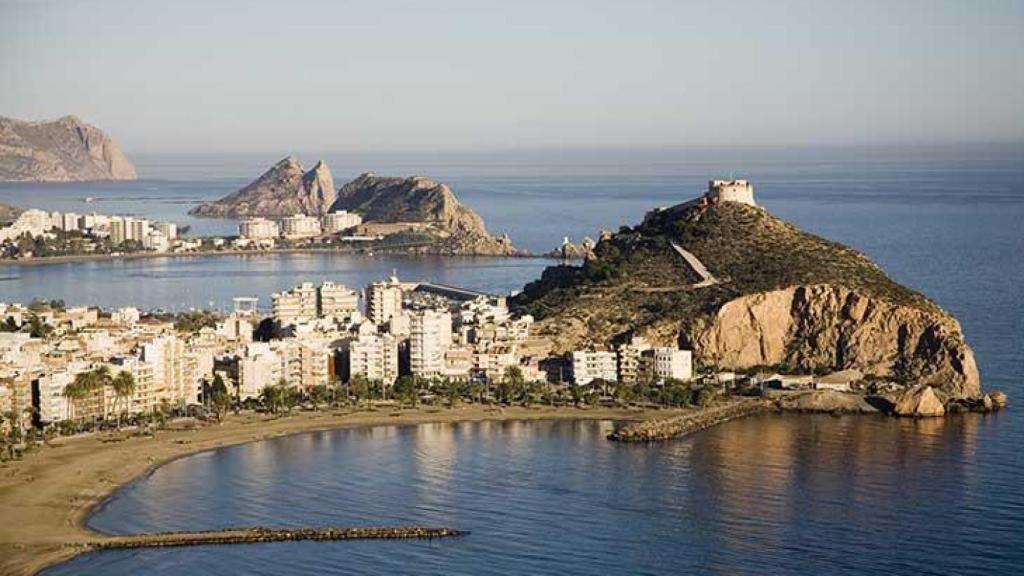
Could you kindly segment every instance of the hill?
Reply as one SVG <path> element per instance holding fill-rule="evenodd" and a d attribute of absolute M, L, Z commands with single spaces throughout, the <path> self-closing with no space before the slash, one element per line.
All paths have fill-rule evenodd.
<path fill-rule="evenodd" d="M 204 203 L 190 210 L 189 214 L 201 217 L 283 217 L 298 214 L 320 215 L 328 211 L 337 196 L 331 172 L 324 162 L 320 161 L 308 172 L 304 171 L 300 162 L 291 155 L 278 162 L 255 180 L 241 189 L 216 201 Z"/>
<path fill-rule="evenodd" d="M 953 395 L 977 395 L 981 386 L 973 355 L 956 320 L 923 295 L 896 283 L 863 254 L 839 244 L 802 231 L 750 203 L 705 199 L 649 213 L 642 224 L 603 237 L 594 250 L 594 257 L 579 266 L 551 266 L 513 302 L 515 307 L 540 319 L 539 328 L 558 351 L 614 343 L 635 332 L 659 344 L 677 344 L 693 349 L 696 362 L 708 368 L 741 370 L 764 368 L 806 373 L 855 368 L 873 377 L 934 385 Z"/>
<path fill-rule="evenodd" d="M 105 180 L 134 180 L 136 176 L 135 168 L 112 139 L 97 128 L 73 116 L 66 116 L 53 121 L 27 122 L 9 118 L 0 117 L 0 181 L 59 182 Z"/>

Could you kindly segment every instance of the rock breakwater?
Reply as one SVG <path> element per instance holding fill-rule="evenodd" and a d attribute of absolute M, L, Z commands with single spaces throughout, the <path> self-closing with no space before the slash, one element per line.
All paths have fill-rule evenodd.
<path fill-rule="evenodd" d="M 206 545 L 244 544 L 292 541 L 332 541 L 366 539 L 426 539 L 461 536 L 468 532 L 445 528 L 422 527 L 416 526 L 399 526 L 401 527 L 329 528 L 276 529 L 261 527 L 189 532 L 159 533 L 112 537 L 88 543 L 89 547 L 96 549 L 126 549 L 156 547 L 172 547 Z"/>
<path fill-rule="evenodd" d="M 696 410 L 692 413 L 661 419 L 650 420 L 628 425 L 614 431 L 607 436 L 609 440 L 624 442 L 649 442 L 681 437 L 736 419 L 768 411 L 774 409 L 774 404 L 760 399 L 743 399 L 704 409 Z"/>

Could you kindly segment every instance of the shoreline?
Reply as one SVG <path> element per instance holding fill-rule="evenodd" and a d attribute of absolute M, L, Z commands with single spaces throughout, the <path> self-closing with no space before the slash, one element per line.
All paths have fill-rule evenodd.
<path fill-rule="evenodd" d="M 139 260 L 163 258 L 247 256 L 270 256 L 296 254 L 330 254 L 367 256 L 369 251 L 376 255 L 395 256 L 453 258 L 537 258 L 552 259 L 552 257 L 541 254 L 497 254 L 493 255 L 479 254 L 438 254 L 409 252 L 398 249 L 394 250 L 361 248 L 351 249 L 327 248 L 281 248 L 283 249 L 253 250 L 216 250 L 192 252 L 168 252 L 162 253 L 142 252 L 114 256 L 106 254 L 55 256 L 26 259 L 0 259 L 0 270 L 4 267 L 39 266 L 73 263 Z"/>
<path fill-rule="evenodd" d="M 345 409 L 302 412 L 284 418 L 252 413 L 228 416 L 221 424 L 190 425 L 186 422 L 179 422 L 148 437 L 131 437 L 129 432 L 113 432 L 58 439 L 33 451 L 21 459 L 0 464 L 0 515 L 5 521 L 0 527 L 0 574 L 28 576 L 87 552 L 95 545 L 114 537 L 86 528 L 87 519 L 122 487 L 146 477 L 158 468 L 177 459 L 226 447 L 304 433 L 362 427 L 491 421 L 582 420 L 640 420 L 690 413 L 695 410 L 660 410 L 558 407 L 494 407 L 467 405 L 453 408 L 421 408 L 397 410 L 386 406 L 374 411 Z"/>

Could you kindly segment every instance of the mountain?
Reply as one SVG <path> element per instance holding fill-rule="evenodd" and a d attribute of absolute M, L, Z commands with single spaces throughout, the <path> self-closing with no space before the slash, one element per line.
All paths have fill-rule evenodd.
<path fill-rule="evenodd" d="M 134 180 L 136 176 L 135 168 L 110 137 L 97 128 L 73 116 L 66 116 L 53 121 L 27 122 L 9 118 L 0 117 L 0 181 L 59 182 L 105 180 Z"/>
<path fill-rule="evenodd" d="M 695 361 L 705 367 L 745 371 L 763 369 L 817 374 L 854 368 L 873 378 L 933 386 L 952 396 L 978 396 L 981 383 L 974 357 L 956 320 L 928 298 L 893 281 L 863 253 L 802 231 L 748 201 L 726 201 L 711 194 L 698 200 L 651 212 L 640 225 L 604 235 L 594 250 L 594 257 L 579 266 L 549 266 L 540 279 L 528 285 L 512 304 L 519 312 L 534 314 L 540 331 L 558 352 L 618 342 L 635 332 L 660 345 L 680 345 L 693 350 Z"/>
<path fill-rule="evenodd" d="M 341 188 L 331 210 L 345 210 L 360 214 L 367 223 L 416 223 L 426 226 L 416 228 L 419 232 L 433 236 L 438 244 L 427 251 L 453 254 L 508 255 L 518 253 L 506 236 L 495 237 L 488 232 L 482 219 L 477 213 L 460 203 L 448 186 L 420 176 L 402 178 L 378 176 L 372 173 L 364 173 Z"/>
<path fill-rule="evenodd" d="M 288 156 L 277 163 L 254 181 L 238 191 L 216 201 L 204 203 L 190 210 L 191 215 L 202 217 L 281 217 L 299 214 L 320 215 L 326 212 L 334 202 L 337 196 L 330 170 L 324 162 L 320 160 L 310 171 L 305 172 L 296 157 Z"/>

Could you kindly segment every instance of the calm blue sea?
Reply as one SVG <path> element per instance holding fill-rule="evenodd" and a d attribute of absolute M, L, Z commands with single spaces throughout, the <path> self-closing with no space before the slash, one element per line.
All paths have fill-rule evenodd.
<path fill-rule="evenodd" d="M 92 526 L 110 533 L 257 524 L 269 525 L 431 523 L 473 530 L 468 538 L 430 543 L 284 544 L 91 554 L 46 574 L 293 574 L 460 573 L 952 574 L 1017 573 L 1024 565 L 1024 421 L 1013 406 L 1007 413 L 917 423 L 871 418 L 764 417 L 732 423 L 691 438 L 649 447 L 618 446 L 602 440 L 609 423 L 462 424 L 308 434 L 217 451 L 176 461 L 123 491 L 90 521 Z M 372 157 L 327 156 L 339 184 L 367 169 L 389 174 L 424 174 L 444 181 L 496 231 L 535 251 L 639 219 L 648 208 L 697 196 L 708 178 L 733 175 L 752 179 L 762 205 L 800 227 L 864 251 L 899 281 L 921 290 L 959 318 L 978 359 L 985 387 L 1006 389 L 1013 403 L 1024 399 L 1024 232 L 1024 147 L 914 148 L 908 149 L 696 150 Z M 302 255 L 276 258 L 224 258 L 87 263 L 31 267 L 0 267 L 0 301 L 63 298 L 70 303 L 130 304 L 177 309 L 226 304 L 232 295 L 268 297 L 271 291 L 300 281 L 331 279 L 355 286 L 396 269 L 402 276 L 429 278 L 493 291 L 513 290 L 539 274 L 543 260 L 365 258 Z M 128 212 L 179 220 L 194 202 L 231 192 L 278 159 L 266 158 L 139 158 L 141 181 L 130 183 L 74 185 L 0 185 L 0 201 L 27 207 Z M 197 221 L 197 233 L 231 232 L 233 222 Z M 101 199 L 86 206 L 85 195 Z"/>

